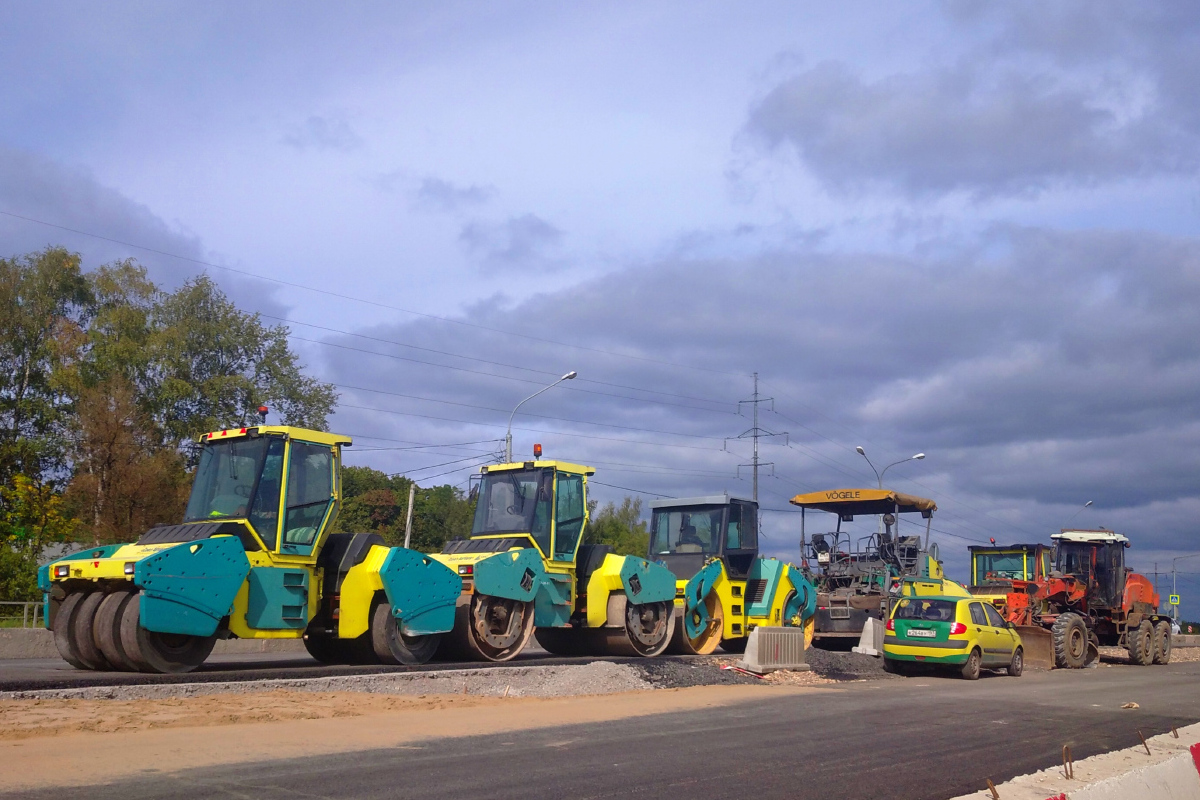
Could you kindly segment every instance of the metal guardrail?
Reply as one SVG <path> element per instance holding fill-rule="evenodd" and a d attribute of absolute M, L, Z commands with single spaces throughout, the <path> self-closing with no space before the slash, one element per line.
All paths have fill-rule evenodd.
<path fill-rule="evenodd" d="M 18 627 L 15 622 L 20 621 L 20 628 L 38 628 L 43 626 L 43 615 L 42 610 L 44 603 L 40 601 L 21 602 L 17 601 L 0 601 L 0 628 L 7 627 Z"/>

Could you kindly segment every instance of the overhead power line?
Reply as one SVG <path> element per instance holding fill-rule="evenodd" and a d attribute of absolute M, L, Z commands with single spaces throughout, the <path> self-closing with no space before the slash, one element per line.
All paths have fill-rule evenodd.
<path fill-rule="evenodd" d="M 288 281 L 146 246 L 0 210 L 0 214 L 13 218 L 168 257 L 191 263 L 293 288 L 457 325 L 524 339 L 557 345 L 614 357 L 716 374 L 733 376 L 739 374 L 708 368 L 689 365 L 550 339 L 544 336 L 521 333 L 400 307 L 386 303 Z"/>

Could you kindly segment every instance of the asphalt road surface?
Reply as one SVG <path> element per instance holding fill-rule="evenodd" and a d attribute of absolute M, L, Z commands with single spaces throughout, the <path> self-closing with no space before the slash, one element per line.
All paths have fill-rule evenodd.
<path fill-rule="evenodd" d="M 997 782 L 1060 763 L 1062 746 L 1069 743 L 1076 759 L 1138 743 L 1138 728 L 1148 736 L 1200 720 L 1200 662 L 1146 668 L 1116 667 L 1077 671 L 1032 672 L 1019 679 L 992 674 L 975 683 L 937 676 L 848 684 L 842 690 L 796 695 L 777 700 L 591 724 L 464 738 L 432 740 L 417 746 L 153 775 L 110 785 L 71 789 L 69 794 L 94 800 L 138 800 L 169 797 L 208 798 L 425 798 L 434 797 L 515 798 L 569 797 L 573 800 L 634 796 L 652 798 L 775 798 L 835 800 L 842 798 L 945 798 L 984 788 L 986 778 Z M 61 788 L 11 796 L 61 800 Z M 1141 704 L 1135 711 L 1119 708 L 1128 700 Z"/>

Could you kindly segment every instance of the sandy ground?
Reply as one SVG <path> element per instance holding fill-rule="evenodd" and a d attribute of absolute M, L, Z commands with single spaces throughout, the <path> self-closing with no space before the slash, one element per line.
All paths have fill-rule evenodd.
<path fill-rule="evenodd" d="M 1123 648 L 1111 647 L 1099 647 L 1101 666 L 1131 666 L 1128 656 L 1128 651 Z M 1200 660 L 1200 647 L 1189 647 L 1185 648 L 1172 648 L 1170 663 L 1196 662 Z"/>
<path fill-rule="evenodd" d="M 449 695 L 384 696 L 355 693 L 314 694 L 286 692 L 125 701 L 99 700 L 12 700 L 0 704 L 0 783 L 6 790 L 105 783 L 147 772 L 168 772 L 218 764 L 241 763 L 372 749 L 417 746 L 422 740 L 602 721 L 762 700 L 821 690 L 803 687 L 760 685 L 723 685 L 559 698 L 508 698 Z"/>

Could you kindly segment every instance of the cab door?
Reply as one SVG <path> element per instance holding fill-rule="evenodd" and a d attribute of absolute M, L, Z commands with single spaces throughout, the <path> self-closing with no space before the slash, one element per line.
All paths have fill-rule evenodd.
<path fill-rule="evenodd" d="M 1005 666 L 1010 662 L 1018 641 L 1016 631 L 1009 627 L 1007 623 L 995 608 L 990 604 L 985 604 L 984 609 L 990 625 L 994 632 L 995 646 L 997 650 L 996 656 Z"/>

